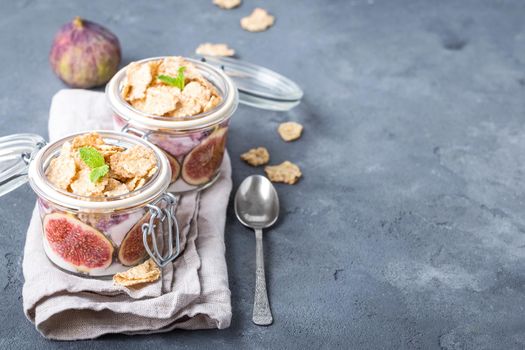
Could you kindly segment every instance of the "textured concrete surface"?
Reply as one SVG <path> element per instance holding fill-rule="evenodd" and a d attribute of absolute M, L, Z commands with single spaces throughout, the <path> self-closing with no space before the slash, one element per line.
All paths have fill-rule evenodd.
<path fill-rule="evenodd" d="M 263 172 L 240 163 L 237 155 L 252 146 L 267 145 L 275 163 L 288 159 L 299 163 L 305 176 L 297 186 L 277 186 L 282 202 L 282 220 L 265 236 L 269 292 L 276 323 L 268 328 L 255 327 L 250 321 L 254 276 L 254 237 L 236 222 L 230 207 L 227 225 L 227 251 L 234 315 L 231 327 L 223 331 L 176 332 L 150 336 L 107 336 L 94 342 L 56 343 L 44 340 L 23 316 L 21 260 L 25 233 L 35 197 L 27 186 L 0 199 L 0 348 L 7 348 L 178 348 L 274 348 L 516 349 L 525 347 L 525 217 L 524 213 L 525 131 L 525 2 L 517 0 L 407 1 L 398 0 L 320 1 L 246 1 L 238 10 L 220 11 L 208 1 L 188 2 L 159 1 L 0 1 L 0 103 L 1 133 L 30 132 L 45 134 L 50 97 L 63 86 L 48 69 L 47 55 L 52 37 L 59 25 L 79 14 L 108 26 L 121 38 L 125 62 L 161 54 L 189 54 L 203 41 L 229 42 L 243 59 L 265 65 L 292 77 L 305 89 L 304 103 L 287 114 L 241 107 L 234 118 L 229 146 L 233 159 L 235 188 L 246 175 Z M 254 34 L 241 31 L 237 20 L 259 4 L 277 16 L 276 25 L 267 32 Z M 279 121 L 296 120 L 306 125 L 303 139 L 286 145 L 275 133 Z"/>

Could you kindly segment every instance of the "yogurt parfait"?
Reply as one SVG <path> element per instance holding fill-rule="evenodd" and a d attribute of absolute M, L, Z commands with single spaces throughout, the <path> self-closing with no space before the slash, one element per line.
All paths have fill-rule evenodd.
<path fill-rule="evenodd" d="M 29 182 L 38 196 L 38 207 L 42 223 L 43 244 L 46 255 L 57 266 L 66 271 L 89 276 L 109 276 L 139 264 L 151 256 L 159 266 L 176 256 L 177 252 L 169 256 L 159 256 L 152 252 L 170 250 L 167 246 L 179 241 L 172 236 L 177 229 L 174 213 L 175 197 L 166 192 L 171 180 L 171 170 L 167 159 L 161 150 L 146 141 L 131 135 L 113 132 L 102 131 L 73 135 L 48 145 L 38 152 L 29 164 Z"/>
<path fill-rule="evenodd" d="M 225 150 L 230 118 L 238 105 L 238 94 L 231 80 L 221 71 L 205 63 L 181 57 L 162 57 L 133 62 L 116 74 L 106 88 L 107 97 L 114 112 L 114 128 L 139 135 L 157 145 L 167 154 L 172 170 L 172 184 L 170 191 L 181 192 L 205 188 L 217 178 Z"/>

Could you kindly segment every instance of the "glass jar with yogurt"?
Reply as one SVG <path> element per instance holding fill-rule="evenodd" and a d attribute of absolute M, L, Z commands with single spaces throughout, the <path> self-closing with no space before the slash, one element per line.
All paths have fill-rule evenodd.
<path fill-rule="evenodd" d="M 19 134 L 0 138 L 0 195 L 8 192 L 28 181 L 37 196 L 38 210 L 42 225 L 42 236 L 45 253 L 52 263 L 66 272 L 95 277 L 110 276 L 139 264 L 151 257 L 161 268 L 179 255 L 179 233 L 175 215 L 176 197 L 167 191 L 171 178 L 171 168 L 164 152 L 149 142 L 133 135 L 111 131 L 96 131 L 102 141 L 91 148 L 99 150 L 110 166 L 101 178 L 89 178 L 91 169 L 78 163 L 86 160 L 76 158 L 80 152 L 75 146 L 75 140 L 84 137 L 86 133 L 73 134 L 48 144 L 39 135 Z M 140 178 L 133 178 L 132 167 L 144 163 L 145 153 L 149 156 L 148 174 Z M 134 157 L 129 150 L 136 150 L 144 153 Z M 64 152 L 71 152 L 68 159 L 64 157 Z M 121 174 L 129 170 L 131 175 Z M 122 157 L 112 158 L 117 153 Z"/>

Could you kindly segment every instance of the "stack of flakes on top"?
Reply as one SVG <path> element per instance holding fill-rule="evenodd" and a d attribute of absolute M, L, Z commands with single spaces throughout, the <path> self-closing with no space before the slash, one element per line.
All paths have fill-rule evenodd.
<path fill-rule="evenodd" d="M 125 194 L 140 188 L 146 183 L 157 170 L 157 158 L 151 149 L 138 145 L 126 149 L 122 147 L 105 143 L 103 138 L 97 133 L 90 133 L 77 136 L 70 142 L 65 142 L 62 146 L 59 156 L 52 159 L 46 170 L 46 177 L 57 188 L 77 195 L 93 197 L 112 197 Z M 80 149 L 87 147 L 92 148 L 102 155 L 105 163 L 109 169 L 107 173 L 94 181 L 91 177 L 92 170 L 80 156 Z"/>
<path fill-rule="evenodd" d="M 189 117 L 209 111 L 218 105 L 222 99 L 215 87 L 201 75 L 195 66 L 181 57 L 168 57 L 163 59 L 143 62 L 134 62 L 129 65 L 121 93 L 123 98 L 135 108 L 151 115 L 178 118 Z M 175 78 L 181 74 L 181 67 L 183 76 L 183 89 L 170 85 L 159 79 L 159 75 Z"/>

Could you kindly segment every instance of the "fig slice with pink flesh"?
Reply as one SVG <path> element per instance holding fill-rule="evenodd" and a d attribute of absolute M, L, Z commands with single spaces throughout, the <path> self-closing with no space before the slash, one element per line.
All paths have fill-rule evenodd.
<path fill-rule="evenodd" d="M 221 164 L 224 155 L 227 132 L 227 128 L 223 127 L 216 130 L 190 152 L 185 158 L 182 167 L 182 177 L 188 184 L 197 186 L 209 182 L 216 173 Z"/>
<path fill-rule="evenodd" d="M 125 236 L 120 246 L 118 254 L 119 261 L 126 266 L 132 266 L 136 265 L 141 262 L 146 258 L 147 254 L 143 242 L 143 238 L 142 225 L 148 222 L 151 216 L 149 211 L 145 216 L 138 221 Z"/>
<path fill-rule="evenodd" d="M 175 182 L 178 178 L 180 174 L 181 168 L 181 167 L 177 159 L 167 152 L 165 150 L 164 153 L 168 159 L 172 172 L 171 182 Z"/>
<path fill-rule="evenodd" d="M 94 269 L 104 269 L 111 265 L 114 249 L 112 243 L 104 234 L 92 227 L 86 224 L 69 214 L 55 212 L 44 217 L 43 224 L 45 238 L 52 251 L 63 260 L 78 269 L 79 271 L 88 272 Z"/>

